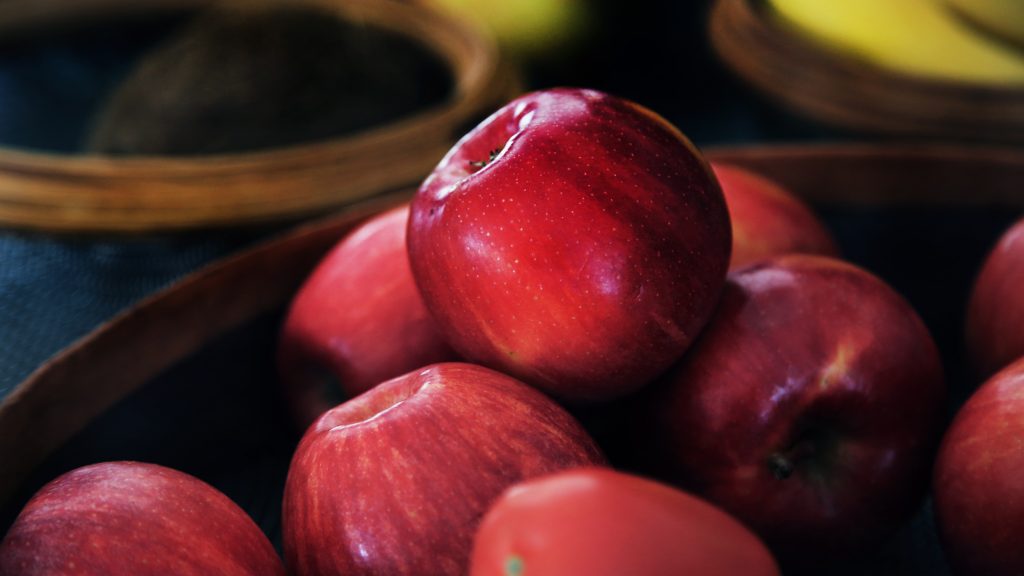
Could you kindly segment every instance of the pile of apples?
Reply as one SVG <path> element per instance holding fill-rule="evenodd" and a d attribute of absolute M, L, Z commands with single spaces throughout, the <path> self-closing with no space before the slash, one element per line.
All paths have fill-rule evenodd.
<path fill-rule="evenodd" d="M 278 361 L 294 420 L 306 430 L 290 465 L 283 503 L 284 562 L 249 517 L 215 489 L 188 475 L 152 464 L 113 462 L 79 468 L 51 482 L 31 499 L 0 545 L 0 574 L 285 574 L 410 574 L 495 576 L 821 573 L 871 551 L 915 515 L 930 487 L 944 549 L 957 574 L 1010 574 L 1024 572 L 1024 547 L 1015 545 L 1024 522 L 1024 360 L 1003 367 L 1024 354 L 1024 221 L 1011 230 L 985 263 L 969 308 L 969 338 L 980 369 L 993 376 L 946 426 L 947 401 L 941 359 L 926 327 L 906 301 L 877 276 L 841 260 L 831 236 L 807 207 L 770 181 L 735 166 L 710 166 L 677 128 L 638 104 L 590 90 L 558 89 L 527 94 L 502 108 L 460 140 L 422 185 L 412 202 L 369 220 L 334 247 L 296 295 L 282 329 Z"/>

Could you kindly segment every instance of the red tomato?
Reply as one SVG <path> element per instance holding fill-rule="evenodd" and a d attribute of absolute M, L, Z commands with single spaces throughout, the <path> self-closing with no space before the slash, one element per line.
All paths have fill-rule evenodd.
<path fill-rule="evenodd" d="M 490 509 L 477 532 L 471 563 L 471 576 L 562 576 L 585 575 L 674 576 L 683 575 L 708 576 L 778 576 L 776 561 L 758 538 L 731 516 L 698 498 L 656 482 L 606 469 L 580 468 L 524 482 L 508 489 Z"/>

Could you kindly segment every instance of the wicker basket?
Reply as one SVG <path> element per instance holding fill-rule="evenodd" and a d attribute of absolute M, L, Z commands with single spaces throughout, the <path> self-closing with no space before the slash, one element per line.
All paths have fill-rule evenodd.
<path fill-rule="evenodd" d="M 763 0 L 717 0 L 712 11 L 710 29 L 713 45 L 720 56 L 736 73 L 758 90 L 797 113 L 825 123 L 864 132 L 923 138 L 1000 143 L 1024 143 L 1024 88 L 1003 89 L 916 78 L 884 70 L 850 57 L 827 50 L 779 25 L 770 15 Z"/>
<path fill-rule="evenodd" d="M 350 20 L 366 23 L 412 38 L 440 57 L 450 67 L 455 83 L 451 96 L 440 104 L 385 125 L 335 139 L 256 152 L 193 157 L 112 157 L 89 155 L 69 156 L 0 148 L 0 226 L 56 232 L 136 233 L 238 225 L 292 220 L 331 210 L 365 197 L 411 185 L 426 175 L 469 123 L 483 116 L 516 94 L 519 89 L 516 73 L 502 60 L 492 40 L 482 36 L 477 28 L 418 5 L 394 0 L 299 0 Z M 202 0 L 151 0 L 141 3 L 122 0 L 42 1 L 0 0 L 0 35 L 7 37 L 104 20 L 161 11 L 197 8 L 211 2 Z"/>

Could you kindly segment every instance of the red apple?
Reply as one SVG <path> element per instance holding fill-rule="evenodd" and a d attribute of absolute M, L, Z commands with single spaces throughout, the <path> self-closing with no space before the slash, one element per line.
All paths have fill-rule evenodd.
<path fill-rule="evenodd" d="M 576 575 L 599 576 L 651 576 L 696 574 L 703 576 L 777 576 L 779 572 L 774 560 L 762 542 L 735 519 L 702 500 L 657 482 L 605 469 L 581 468 L 519 483 L 505 492 L 485 516 L 475 537 L 470 576 L 557 576 Z"/>
<path fill-rule="evenodd" d="M 654 447 L 670 478 L 725 509 L 754 529 L 781 559 L 799 563 L 860 550 L 891 533 L 918 509 L 926 488 L 932 459 L 943 422 L 945 390 L 941 359 L 926 327 L 906 301 L 880 279 L 852 265 L 824 257 L 791 254 L 750 266 L 730 275 L 716 315 L 692 350 L 653 392 L 642 418 L 652 422 L 644 442 Z"/>
<path fill-rule="evenodd" d="M 1024 354 L 1024 276 L 1024 218 L 1005 232 L 987 258 L 975 282 L 968 306 L 966 326 L 966 339 L 971 358 L 980 376 L 984 379 Z"/>
<path fill-rule="evenodd" d="M 64 474 L 43 487 L 23 509 L 0 546 L 0 574 L 22 576 L 63 574 L 107 576 L 186 575 L 284 575 L 284 567 L 268 539 L 246 513 L 218 490 L 187 474 L 157 465 L 132 462 L 108 462 L 83 467 Z"/>
<path fill-rule="evenodd" d="M 706 162 L 678 130 L 649 110 L 633 103 L 591 90 L 559 89 L 528 94 L 506 105 L 461 139 L 428 177 L 413 200 L 408 240 L 412 270 L 426 303 L 448 341 L 464 357 L 515 376 L 559 398 L 570 400 L 603 400 L 622 395 L 647 383 L 678 359 L 710 317 L 724 281 L 731 243 L 728 215 L 721 192 Z"/>
<path fill-rule="evenodd" d="M 433 365 L 378 385 L 364 394 L 323 414 L 301 440 L 288 474 L 283 510 L 284 544 L 287 564 L 297 575 L 424 574 L 465 574 L 476 525 L 494 499 L 507 487 L 519 481 L 566 468 L 604 463 L 603 457 L 579 424 L 563 409 L 531 387 L 495 371 L 470 364 L 450 363 Z"/>
<path fill-rule="evenodd" d="M 1024 357 L 999 372 L 977 390 L 956 415 L 943 440 L 935 466 L 933 488 L 936 520 L 946 554 L 957 574 L 976 576 L 1024 574 L 1024 549 L 1021 545 L 1021 536 L 1024 532 L 1024 403 Z"/>
<path fill-rule="evenodd" d="M 774 256 L 790 253 L 801 253 L 838 256 L 839 252 L 836 244 L 828 230 L 806 204 L 774 182 L 746 169 L 726 164 L 710 163 L 721 186 L 731 218 L 733 243 L 730 270 Z"/>
<path fill-rule="evenodd" d="M 381 382 L 429 364 L 454 359 L 454 353 L 441 338 L 415 286 L 409 266 L 405 242 L 409 208 L 404 204 L 373 218 L 344 238 L 320 263 L 294 297 L 282 329 L 278 353 L 279 372 L 296 422 L 304 429 L 325 411 Z"/>

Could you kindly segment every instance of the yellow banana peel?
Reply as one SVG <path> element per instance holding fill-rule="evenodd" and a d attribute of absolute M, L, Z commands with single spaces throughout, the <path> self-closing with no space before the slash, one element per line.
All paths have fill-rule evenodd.
<path fill-rule="evenodd" d="M 1024 0 L 945 0 L 946 4 L 952 9 L 982 28 L 1003 38 L 1015 43 L 1024 51 Z"/>
<path fill-rule="evenodd" d="M 549 51 L 561 49 L 581 39 L 589 29 L 593 0 L 427 0 L 428 3 L 467 18 L 489 29 L 503 46 L 515 53 L 537 56 Z"/>
<path fill-rule="evenodd" d="M 768 0 L 782 20 L 830 48 L 862 59 L 882 68 L 910 75 L 964 83 L 1019 87 L 1024 86 L 1024 53 L 988 36 L 959 17 L 940 0 Z M 1023 5 L 1024 0 L 1009 0 Z"/>

